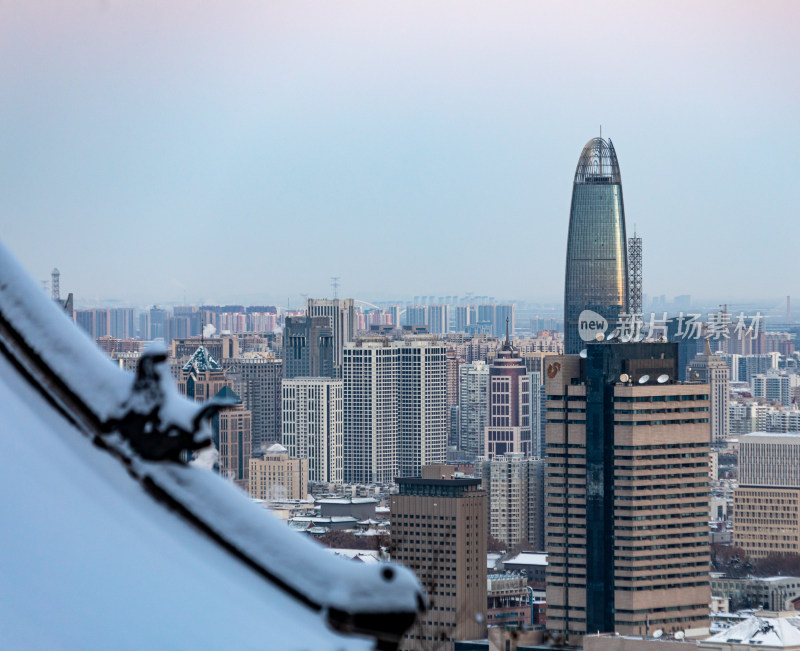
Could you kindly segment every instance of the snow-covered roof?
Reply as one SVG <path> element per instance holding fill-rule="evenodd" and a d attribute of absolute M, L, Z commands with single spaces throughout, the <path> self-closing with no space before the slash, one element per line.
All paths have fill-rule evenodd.
<path fill-rule="evenodd" d="M 4 434 L 4 452 L 15 460 L 0 475 L 0 568 L 0 624 L 4 646 L 15 648 L 229 648 L 252 648 L 254 640 L 267 641 L 276 648 L 372 648 L 360 638 L 342 637 L 330 629 L 396 641 L 425 602 L 418 583 L 410 570 L 396 565 L 369 566 L 330 556 L 323 547 L 294 532 L 212 471 L 180 462 L 180 452 L 209 446 L 209 419 L 215 405 L 193 403 L 180 396 L 171 377 L 164 347 L 147 350 L 135 376 L 118 368 L 59 309 L 0 246 L 0 429 Z"/>
<path fill-rule="evenodd" d="M 329 548 L 329 552 L 333 553 L 339 556 L 369 564 L 382 562 L 380 556 L 380 552 L 377 550 L 369 550 Z"/>
<path fill-rule="evenodd" d="M 779 617 L 774 613 L 758 613 L 705 640 L 701 645 L 717 643 L 781 648 L 800 647 L 800 618 L 795 611 L 794 616 L 783 616 Z"/>
<path fill-rule="evenodd" d="M 373 503 L 377 504 L 378 500 L 371 498 L 362 498 L 354 497 L 356 498 L 345 497 L 343 498 L 323 498 L 316 500 L 317 504 L 342 504 L 346 505 L 353 504 L 369 504 Z"/>
<path fill-rule="evenodd" d="M 214 371 L 221 371 L 222 367 L 213 357 L 205 347 L 200 345 L 183 367 L 183 371 L 187 372 L 191 371 L 193 367 L 199 372 Z"/>
<path fill-rule="evenodd" d="M 503 564 L 517 564 L 522 565 L 543 566 L 547 565 L 547 553 L 539 553 L 526 551 L 520 553 L 515 556 L 505 560 Z"/>

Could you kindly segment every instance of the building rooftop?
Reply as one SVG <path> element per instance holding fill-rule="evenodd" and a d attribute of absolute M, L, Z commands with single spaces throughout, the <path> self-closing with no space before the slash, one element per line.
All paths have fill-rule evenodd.
<path fill-rule="evenodd" d="M 183 372 L 189 372 L 194 367 L 198 372 L 215 371 L 221 371 L 222 367 L 211 355 L 205 346 L 200 345 L 182 368 Z"/>
<path fill-rule="evenodd" d="M 752 616 L 710 637 L 700 644 L 717 643 L 761 646 L 777 648 L 800 647 L 800 618 L 796 611 L 777 613 L 765 611 L 758 611 Z"/>
<path fill-rule="evenodd" d="M 510 564 L 515 564 L 528 565 L 543 566 L 547 566 L 547 553 L 541 552 L 534 552 L 527 551 L 519 553 L 515 556 L 505 560 L 503 565 Z"/>

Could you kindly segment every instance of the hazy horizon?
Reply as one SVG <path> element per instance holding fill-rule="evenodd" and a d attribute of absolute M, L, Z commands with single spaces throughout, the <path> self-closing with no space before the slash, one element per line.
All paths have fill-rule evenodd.
<path fill-rule="evenodd" d="M 372 300 L 429 295 L 488 295 L 503 299 L 561 302 L 572 179 L 582 146 L 601 131 L 614 142 L 621 168 L 628 230 L 644 237 L 644 292 L 653 295 L 721 296 L 734 303 L 800 294 L 794 161 L 800 140 L 797 24 L 800 8 L 796 2 L 550 3 L 336 3 L 240 1 L 218 5 L 42 1 L 0 4 L 0 171 L 2 240 L 36 279 L 48 279 L 53 266 L 61 269 L 62 287 L 85 303 L 113 298 L 132 305 L 231 302 L 248 295 L 253 303 L 302 305 L 302 295 L 331 296 L 330 276 L 341 277 L 340 295 Z"/>

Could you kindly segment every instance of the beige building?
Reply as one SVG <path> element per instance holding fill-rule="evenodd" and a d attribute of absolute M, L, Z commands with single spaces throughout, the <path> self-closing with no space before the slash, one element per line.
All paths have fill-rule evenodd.
<path fill-rule="evenodd" d="M 705 631 L 709 625 L 709 495 L 708 458 L 710 442 L 708 384 L 678 384 L 677 344 L 662 343 L 589 343 L 584 357 L 573 355 L 549 358 L 547 374 L 547 472 L 545 480 L 548 566 L 547 573 L 548 630 L 576 642 L 590 632 L 617 632 L 623 635 L 646 635 L 649 631 Z"/>
<path fill-rule="evenodd" d="M 250 458 L 249 493 L 253 498 L 270 501 L 281 500 L 305 500 L 308 494 L 307 478 L 308 474 L 308 459 L 291 459 L 288 450 L 279 443 L 274 443 L 267 449 L 262 458 Z"/>
<path fill-rule="evenodd" d="M 755 558 L 762 558 L 771 554 L 800 553 L 800 434 L 777 434 L 755 433 L 739 437 L 739 485 L 734 491 L 734 515 L 733 522 L 734 544 Z"/>
<path fill-rule="evenodd" d="M 488 493 L 488 521 L 489 531 L 493 538 L 504 543 L 511 548 L 526 540 L 530 549 L 544 550 L 544 482 L 545 460 L 526 457 L 521 454 L 511 454 L 506 456 L 496 457 L 490 461 L 476 462 L 476 470 L 481 476 L 483 489 Z"/>
<path fill-rule="evenodd" d="M 241 399 L 232 389 L 232 382 L 226 378 L 225 371 L 202 345 L 182 367 L 177 380 L 179 391 L 188 398 L 200 402 L 218 398 L 232 402 L 233 406 L 221 410 L 212 420 L 213 440 L 219 455 L 219 471 L 221 475 L 233 481 L 247 491 L 248 485 L 249 467 L 252 450 L 252 413 L 245 409 Z"/>
<path fill-rule="evenodd" d="M 213 397 L 235 403 L 234 405 L 221 410 L 212 420 L 213 437 L 219 454 L 219 471 L 221 475 L 233 481 L 243 489 L 247 490 L 249 486 L 250 461 L 252 449 L 252 419 L 251 412 L 244 408 L 242 401 L 229 387 L 225 386 Z"/>
<path fill-rule="evenodd" d="M 398 478 L 399 493 L 391 496 L 391 559 L 413 569 L 426 591 L 431 604 L 401 641 L 400 649 L 422 651 L 433 648 L 443 651 L 454 649 L 454 641 L 478 639 L 486 636 L 487 582 L 486 549 L 486 493 L 480 487 L 480 480 L 471 478 L 441 479 L 443 466 L 438 465 L 428 472 L 432 477 Z"/>

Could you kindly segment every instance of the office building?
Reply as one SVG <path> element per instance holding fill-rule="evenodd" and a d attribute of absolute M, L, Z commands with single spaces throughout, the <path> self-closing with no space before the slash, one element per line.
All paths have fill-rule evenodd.
<path fill-rule="evenodd" d="M 609 325 L 617 324 L 620 313 L 628 312 L 627 245 L 621 177 L 616 154 L 611 140 L 595 138 L 587 143 L 582 152 L 575 173 L 570 214 L 566 262 L 564 313 L 565 354 L 578 354 L 585 346 L 579 327 L 588 341 L 594 338 L 595 326 L 590 325 L 604 319 Z"/>
<path fill-rule="evenodd" d="M 770 434 L 760 432 L 741 436 L 739 440 L 739 485 L 734 491 L 734 510 L 733 525 L 734 545 L 744 550 L 746 554 L 754 558 L 761 558 L 774 554 L 800 554 L 800 433 Z"/>
<path fill-rule="evenodd" d="M 205 347 L 200 346 L 182 367 L 177 382 L 180 393 L 192 400 L 200 402 L 207 401 L 216 395 L 224 387 L 232 388 L 232 383 L 226 376 L 224 369 L 208 351 Z"/>
<path fill-rule="evenodd" d="M 716 355 L 711 354 L 710 347 L 706 338 L 704 354 L 698 356 L 690 362 L 687 371 L 687 377 L 688 381 L 708 384 L 710 388 L 710 422 L 712 443 L 724 443 L 729 435 L 730 431 L 730 408 L 729 404 L 730 382 L 730 370 L 727 364 Z"/>
<path fill-rule="evenodd" d="M 229 360 L 240 356 L 239 337 L 228 335 L 221 335 L 209 338 L 203 336 L 180 338 L 174 338 L 171 344 L 172 357 L 182 363 L 190 357 L 201 345 L 207 352 L 211 356 L 221 364 L 227 364 Z"/>
<path fill-rule="evenodd" d="M 446 348 L 434 335 L 412 335 L 397 344 L 400 356 L 400 430 L 399 434 L 400 454 L 400 475 L 404 477 L 419 477 L 422 466 L 446 462 L 447 430 L 447 379 Z"/>
<path fill-rule="evenodd" d="M 281 440 L 281 400 L 282 360 L 267 353 L 259 352 L 248 352 L 226 362 L 226 376 L 232 381 L 233 389 L 242 399 L 245 406 L 252 414 L 252 433 L 253 451 L 259 451 L 264 447 Z"/>
<path fill-rule="evenodd" d="M 252 498 L 263 500 L 305 500 L 308 495 L 308 459 L 292 459 L 287 449 L 279 443 L 273 443 L 264 452 L 262 456 L 250 458 L 249 487 L 249 493 Z"/>
<path fill-rule="evenodd" d="M 353 299 L 315 299 L 309 298 L 307 304 L 307 317 L 328 316 L 333 336 L 333 363 L 335 371 L 334 377 L 340 378 L 343 356 L 344 344 L 354 340 L 358 326 L 358 320 Z"/>
<path fill-rule="evenodd" d="M 478 479 L 441 479 L 442 467 L 436 466 L 423 477 L 398 478 L 399 493 L 391 496 L 391 546 L 393 559 L 413 570 L 427 592 L 431 605 L 400 643 L 400 650 L 424 651 L 433 648 L 443 651 L 454 649 L 454 641 L 479 639 L 486 636 L 487 582 L 486 553 L 487 529 L 486 525 L 487 499 Z"/>
<path fill-rule="evenodd" d="M 308 478 L 310 482 L 341 484 L 343 480 L 343 380 L 310 377 L 282 380 L 282 444 L 293 458 L 308 459 Z"/>
<path fill-rule="evenodd" d="M 214 397 L 234 404 L 222 410 L 212 418 L 212 424 L 213 440 L 219 454 L 218 461 L 220 475 L 232 481 L 246 491 L 249 487 L 249 475 L 252 446 L 252 435 L 251 412 L 245 408 L 241 399 L 227 384 L 221 388 Z"/>
<path fill-rule="evenodd" d="M 334 377 L 336 373 L 334 361 L 334 352 L 335 346 L 333 330 L 330 324 L 331 316 L 286 316 L 283 337 L 283 360 L 284 370 L 283 377 L 290 379 L 297 377 Z"/>
<path fill-rule="evenodd" d="M 548 628 L 575 641 L 596 631 L 642 636 L 658 629 L 668 633 L 680 630 L 700 634 L 709 629 L 709 487 L 708 466 L 710 441 L 708 384 L 678 384 L 678 351 L 675 343 L 588 343 L 585 359 L 575 354 L 551 358 L 546 379 L 547 402 L 546 541 L 548 556 L 547 584 Z"/>
<path fill-rule="evenodd" d="M 527 549 L 544 550 L 545 546 L 544 529 L 544 489 L 545 461 L 520 454 L 510 454 L 506 456 L 498 456 L 489 461 L 481 461 L 476 464 L 476 473 L 480 475 L 483 489 L 487 492 L 489 509 L 488 514 L 489 533 L 497 540 L 507 545 L 509 549 L 524 543 Z"/>
<path fill-rule="evenodd" d="M 344 481 L 349 483 L 372 484 L 390 484 L 399 473 L 399 410 L 400 350 L 384 337 L 364 337 L 345 345 L 343 371 L 344 401 Z"/>
<path fill-rule="evenodd" d="M 489 368 L 488 421 L 485 435 L 484 456 L 489 459 L 514 453 L 520 453 L 528 457 L 532 450 L 532 433 L 530 415 L 530 378 L 521 358 L 512 347 L 507 333 L 505 341 Z"/>

